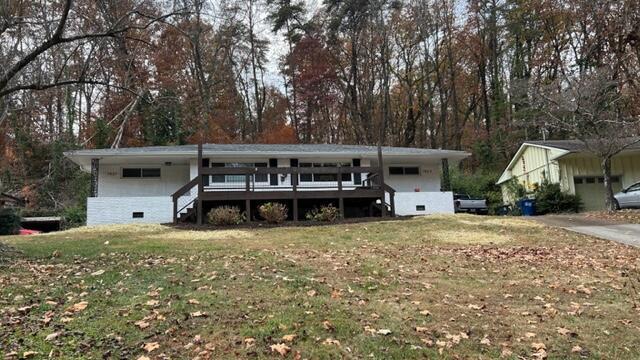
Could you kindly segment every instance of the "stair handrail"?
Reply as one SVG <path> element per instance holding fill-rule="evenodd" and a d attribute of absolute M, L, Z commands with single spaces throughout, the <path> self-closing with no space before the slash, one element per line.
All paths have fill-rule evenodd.
<path fill-rule="evenodd" d="M 197 195 L 189 202 L 182 209 L 178 210 L 178 199 L 188 192 L 194 187 L 198 185 L 199 181 L 199 177 L 197 176 L 194 178 L 175 192 L 172 196 L 173 206 L 173 223 L 177 223 L 178 219 L 178 215 L 188 206 L 195 202 Z"/>

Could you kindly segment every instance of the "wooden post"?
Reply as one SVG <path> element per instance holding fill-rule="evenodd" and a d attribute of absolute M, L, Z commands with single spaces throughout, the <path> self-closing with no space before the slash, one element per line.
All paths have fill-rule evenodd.
<path fill-rule="evenodd" d="M 178 220 L 178 215 L 177 213 L 178 209 L 178 205 L 177 203 L 179 198 L 173 198 L 173 223 L 176 224 L 177 224 Z"/>
<path fill-rule="evenodd" d="M 381 207 L 382 217 L 387 217 L 386 201 L 385 196 L 385 191 L 384 184 L 385 186 L 384 177 L 384 166 L 382 153 L 382 149 L 381 145 L 378 145 L 378 159 L 379 175 L 381 191 Z"/>
<path fill-rule="evenodd" d="M 199 143 L 198 146 L 198 187 L 197 208 L 197 225 L 203 225 L 203 210 L 202 197 L 204 192 L 204 188 L 202 170 L 203 147 L 202 143 Z"/>
<path fill-rule="evenodd" d="M 246 210 L 246 220 L 247 222 L 251 222 L 252 218 L 251 213 L 251 202 L 250 197 L 249 199 L 251 189 L 250 184 L 250 174 L 245 174 L 245 194 L 246 198 L 245 202 Z"/>
<path fill-rule="evenodd" d="M 292 170 L 290 177 L 292 186 L 293 194 L 293 219 L 294 221 L 298 221 L 298 208 L 297 187 L 297 170 Z"/>
<path fill-rule="evenodd" d="M 344 201 L 343 194 L 342 189 L 343 191 L 342 180 L 342 173 L 341 168 L 342 167 L 338 166 L 337 176 L 338 184 L 339 205 L 340 216 L 343 220 L 344 218 Z"/>
<path fill-rule="evenodd" d="M 94 159 L 91 159 L 91 175 L 90 192 L 90 196 L 93 197 L 97 197 L 98 195 L 99 172 L 99 162 L 100 160 L 96 158 L 92 158 Z"/>
<path fill-rule="evenodd" d="M 450 177 L 448 160 L 447 158 L 443 158 L 442 160 L 441 158 L 442 166 L 442 180 L 441 191 L 450 191 L 451 189 L 451 184 Z"/>

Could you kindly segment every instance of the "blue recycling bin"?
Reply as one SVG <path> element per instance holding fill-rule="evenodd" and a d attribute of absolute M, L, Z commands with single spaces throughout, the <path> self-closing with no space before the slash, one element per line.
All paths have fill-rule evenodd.
<path fill-rule="evenodd" d="M 524 199 L 520 201 L 520 206 L 522 213 L 523 216 L 535 216 L 536 212 L 535 211 L 535 200 L 531 199 Z"/>

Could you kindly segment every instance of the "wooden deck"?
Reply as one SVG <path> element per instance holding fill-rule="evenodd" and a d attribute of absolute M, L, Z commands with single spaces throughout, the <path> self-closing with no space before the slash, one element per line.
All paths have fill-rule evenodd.
<path fill-rule="evenodd" d="M 251 209 L 251 202 L 263 200 L 291 200 L 293 204 L 293 221 L 298 220 L 298 200 L 307 199 L 338 199 L 338 205 L 341 214 L 344 218 L 344 199 L 361 198 L 378 199 L 382 205 L 380 207 L 383 218 L 388 215 L 387 206 L 389 206 L 391 215 L 395 214 L 394 198 L 395 190 L 384 183 L 384 175 L 381 167 L 307 167 L 240 167 L 228 168 L 203 166 L 202 145 L 198 145 L 198 175 L 173 194 L 173 215 L 174 222 L 178 222 L 180 213 L 191 205 L 195 205 L 197 224 L 203 224 L 203 202 L 210 201 L 244 201 L 247 209 Z M 301 174 L 328 174 L 335 175 L 336 180 L 320 186 L 306 186 L 299 181 Z M 237 182 L 230 186 L 211 185 L 205 180 L 215 175 L 229 175 L 244 177 L 244 186 Z M 273 185 L 255 184 L 256 175 L 266 175 L 269 179 L 273 176 L 286 176 L 288 180 L 287 185 Z M 343 181 L 342 174 L 361 174 L 361 179 L 358 183 Z M 180 203 L 180 199 L 189 194 L 197 187 L 197 195 L 190 198 L 186 202 Z M 382 165 L 382 154 L 379 148 L 378 161 Z M 389 205 L 385 200 L 388 193 Z"/>

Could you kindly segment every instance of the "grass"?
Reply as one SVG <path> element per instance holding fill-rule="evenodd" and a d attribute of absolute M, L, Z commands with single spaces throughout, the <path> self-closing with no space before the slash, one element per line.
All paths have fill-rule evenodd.
<path fill-rule="evenodd" d="M 640 250 L 550 228 L 520 219 L 462 215 L 421 217 L 408 220 L 310 227 L 207 231 L 185 231 L 157 225 L 85 228 L 30 237 L 9 237 L 2 240 L 22 252 L 0 268 L 0 353 L 59 358 L 264 358 L 281 357 L 279 349 L 289 358 L 499 358 L 640 358 L 640 259 Z M 74 312 L 71 306 L 86 301 L 86 309 Z"/>

